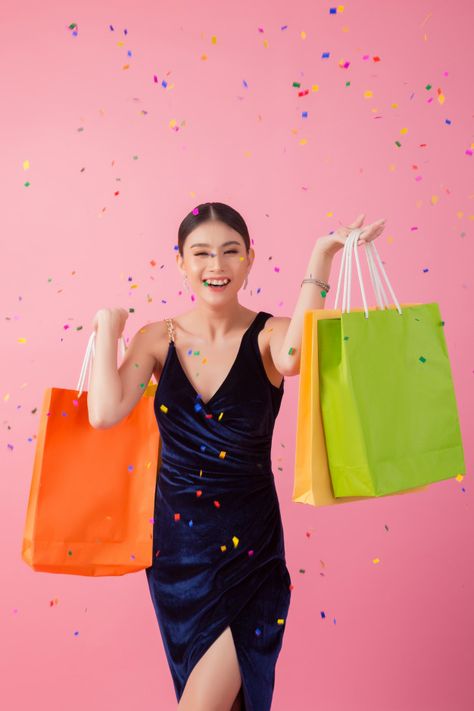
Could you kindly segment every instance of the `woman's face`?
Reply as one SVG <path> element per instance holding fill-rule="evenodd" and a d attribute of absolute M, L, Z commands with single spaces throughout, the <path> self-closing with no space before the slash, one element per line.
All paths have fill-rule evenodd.
<path fill-rule="evenodd" d="M 189 234 L 184 243 L 183 252 L 183 259 L 178 253 L 177 258 L 178 265 L 183 275 L 187 275 L 190 289 L 201 298 L 216 300 L 227 300 L 231 296 L 236 296 L 250 270 L 254 255 L 254 251 L 251 247 L 247 256 L 244 240 L 241 235 L 224 223 L 217 221 L 209 221 L 200 225 Z M 228 281 L 227 285 L 219 287 L 210 286 L 210 282 L 216 280 L 224 280 Z"/>

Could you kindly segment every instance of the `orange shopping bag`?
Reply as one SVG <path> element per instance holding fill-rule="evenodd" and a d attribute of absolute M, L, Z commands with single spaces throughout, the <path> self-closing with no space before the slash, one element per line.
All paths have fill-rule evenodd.
<path fill-rule="evenodd" d="M 309 504 L 317 507 L 362 500 L 370 497 L 334 497 L 327 455 L 322 417 L 320 406 L 317 328 L 317 321 L 321 319 L 341 318 L 341 309 L 318 309 L 305 311 L 302 339 L 297 417 L 294 484 L 291 501 Z M 427 485 L 388 495 L 389 496 L 418 492 L 427 489 Z M 364 309 L 356 308 L 351 311 L 361 311 Z M 415 304 L 404 304 L 409 307 Z"/>
<path fill-rule="evenodd" d="M 161 441 L 153 407 L 156 384 L 149 383 L 143 396 L 130 414 L 112 428 L 95 430 L 89 423 L 87 401 L 83 393 L 85 373 L 94 353 L 95 330 L 89 340 L 77 390 L 52 387 L 45 390 L 36 447 L 22 548 L 22 559 L 36 571 L 91 576 L 121 575 L 144 569 L 152 565 L 154 497 L 161 452 Z M 125 340 L 121 338 L 122 358 L 125 352 Z"/>

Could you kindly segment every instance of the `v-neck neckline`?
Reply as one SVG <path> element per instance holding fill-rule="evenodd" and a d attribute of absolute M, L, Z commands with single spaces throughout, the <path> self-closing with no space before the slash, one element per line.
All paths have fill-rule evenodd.
<path fill-rule="evenodd" d="M 188 377 L 180 361 L 175 345 L 174 340 L 170 341 L 170 346 L 172 346 L 176 360 L 186 382 L 196 397 L 200 399 L 200 401 L 204 407 L 208 407 L 216 398 L 226 384 L 234 370 L 237 364 L 243 348 L 243 346 L 247 336 L 262 312 L 260 310 L 242 335 L 239 347 L 235 358 L 226 376 L 210 399 L 206 402 L 203 401 L 200 394 L 195 389 Z"/>

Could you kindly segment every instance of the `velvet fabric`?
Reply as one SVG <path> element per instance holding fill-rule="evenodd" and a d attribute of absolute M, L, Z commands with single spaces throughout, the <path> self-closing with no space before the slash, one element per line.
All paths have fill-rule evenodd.
<path fill-rule="evenodd" d="M 241 672 L 245 711 L 267 711 L 271 707 L 275 678 L 275 667 L 281 648 L 291 596 L 291 579 L 286 565 L 283 527 L 271 463 L 272 434 L 284 390 L 284 380 L 278 389 L 268 380 L 258 346 L 257 335 L 271 314 L 260 310 L 243 336 L 237 356 L 227 376 L 206 404 L 191 384 L 182 367 L 171 334 L 168 351 L 155 395 L 154 407 L 162 442 L 161 463 L 157 479 L 153 533 L 153 563 L 145 571 L 178 701 L 183 693 L 189 675 L 201 657 L 227 627 L 231 628 Z"/>

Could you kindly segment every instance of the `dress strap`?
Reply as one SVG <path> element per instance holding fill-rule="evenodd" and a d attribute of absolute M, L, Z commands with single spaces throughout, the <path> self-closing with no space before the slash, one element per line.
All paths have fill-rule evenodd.
<path fill-rule="evenodd" d="M 171 318 L 166 318 L 165 321 L 167 325 L 168 329 L 169 341 L 174 343 L 174 327 Z"/>

